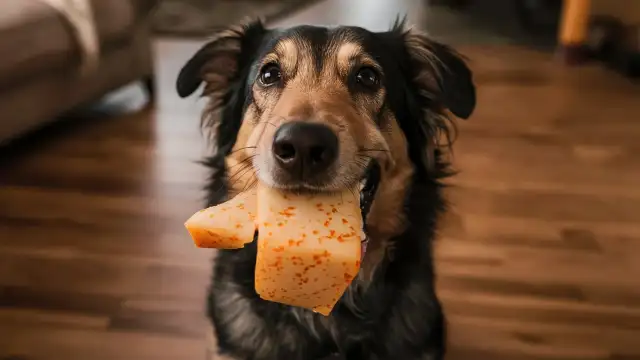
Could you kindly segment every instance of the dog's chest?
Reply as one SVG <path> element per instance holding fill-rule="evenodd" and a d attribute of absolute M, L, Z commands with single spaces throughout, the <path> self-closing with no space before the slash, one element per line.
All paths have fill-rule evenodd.
<path fill-rule="evenodd" d="M 362 338 L 367 331 L 366 327 L 371 309 L 367 308 L 367 296 L 371 295 L 366 291 L 371 283 L 363 278 L 356 278 L 335 307 L 340 309 L 335 311 L 329 316 L 324 316 L 314 313 L 310 310 L 296 307 L 292 307 L 290 311 L 301 325 L 305 328 L 309 330 L 310 334 L 320 340 L 324 337 L 330 336 L 332 341 L 336 343 L 343 341 L 348 337 L 353 337 Z"/>

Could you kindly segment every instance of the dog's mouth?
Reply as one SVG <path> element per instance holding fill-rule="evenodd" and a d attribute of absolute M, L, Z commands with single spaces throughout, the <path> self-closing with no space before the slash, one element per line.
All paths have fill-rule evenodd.
<path fill-rule="evenodd" d="M 364 256 L 368 239 L 369 241 L 367 218 L 376 195 L 381 179 L 381 168 L 378 162 L 374 159 L 370 159 L 366 169 L 365 169 L 359 182 L 350 186 L 359 189 L 360 207 L 362 221 L 363 225 L 362 232 L 362 256 Z M 288 184 L 279 181 L 274 183 L 270 184 L 277 188 L 290 192 L 301 194 L 306 194 L 311 195 L 326 192 L 333 192 L 337 190 L 327 190 L 326 184 L 310 184 L 306 183 Z"/>
<path fill-rule="evenodd" d="M 360 200 L 361 214 L 363 222 L 363 231 L 364 235 L 362 241 L 362 257 L 364 257 L 369 239 L 368 232 L 368 228 L 367 217 L 371 209 L 381 178 L 381 170 L 377 161 L 373 160 L 369 164 L 362 182 L 362 187 L 360 193 Z"/>
<path fill-rule="evenodd" d="M 362 181 L 362 185 L 360 193 L 360 201 L 361 213 L 366 233 L 367 225 L 366 220 L 377 191 L 380 180 L 380 167 L 376 160 L 371 162 L 365 173 L 365 175 Z"/>
<path fill-rule="evenodd" d="M 372 159 L 364 172 L 362 177 L 358 184 L 358 189 L 360 189 L 360 202 L 361 214 L 363 221 L 365 232 L 366 230 L 366 220 L 377 191 L 380 180 L 380 167 L 377 161 Z M 277 183 L 275 187 L 298 194 L 307 194 L 311 195 L 326 192 L 331 190 L 326 190 L 325 184 L 309 184 L 305 182 L 300 184 L 292 185 L 284 185 L 281 183 Z"/>
<path fill-rule="evenodd" d="M 371 159 L 367 168 L 364 172 L 359 184 L 360 194 L 360 210 L 363 223 L 362 254 L 363 257 L 366 250 L 366 246 L 369 240 L 367 218 L 376 195 L 381 179 L 381 169 L 379 164 L 376 160 Z M 297 193 L 307 193 L 311 194 L 321 192 L 316 188 L 312 189 L 306 186 L 301 186 L 293 188 L 291 187 L 287 188 L 288 191 L 293 191 Z"/>

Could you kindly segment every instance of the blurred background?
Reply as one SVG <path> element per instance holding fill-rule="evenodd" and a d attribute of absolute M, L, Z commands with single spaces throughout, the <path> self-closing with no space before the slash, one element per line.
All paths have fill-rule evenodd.
<path fill-rule="evenodd" d="M 407 14 L 409 23 L 454 46 L 469 58 L 478 88 L 478 109 L 470 121 L 459 123 L 460 136 L 455 148 L 454 166 L 461 173 L 450 180 L 449 197 L 453 207 L 444 220 L 437 248 L 438 289 L 450 322 L 450 360 L 640 360 L 640 141 L 640 1 L 630 0 L 52 0 L 3 0 L 0 5 L 0 360 L 71 360 L 214 359 L 208 346 L 204 302 L 210 276 L 212 252 L 195 249 L 182 225 L 185 219 L 203 205 L 205 169 L 197 163 L 206 153 L 198 123 L 204 100 L 178 98 L 173 88 L 179 69 L 213 31 L 249 16 L 262 16 L 272 26 L 353 24 L 376 30 L 386 30 L 398 14 Z"/>

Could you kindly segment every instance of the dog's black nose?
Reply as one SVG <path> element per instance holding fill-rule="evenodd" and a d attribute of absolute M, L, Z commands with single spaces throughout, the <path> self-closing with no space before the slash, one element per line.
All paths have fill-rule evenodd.
<path fill-rule="evenodd" d="M 296 121 L 284 124 L 277 130 L 274 136 L 273 149 L 274 156 L 279 165 L 293 176 L 305 178 L 315 175 L 327 169 L 336 159 L 338 154 L 339 142 L 337 136 L 330 128 L 325 125 L 317 123 L 301 122 Z"/>

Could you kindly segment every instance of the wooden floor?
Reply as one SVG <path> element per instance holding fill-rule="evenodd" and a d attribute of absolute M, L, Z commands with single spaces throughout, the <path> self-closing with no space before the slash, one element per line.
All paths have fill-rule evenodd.
<path fill-rule="evenodd" d="M 452 182 L 450 193 L 453 209 L 444 222 L 438 249 L 439 294 L 444 301 L 451 326 L 451 360 L 640 360 L 640 97 L 640 87 L 598 68 L 563 69 L 548 55 L 513 47 L 467 46 L 460 50 L 471 58 L 479 89 L 478 112 L 470 121 L 461 123 L 454 164 L 462 172 Z M 205 359 L 205 320 L 203 316 L 204 297 L 210 270 L 210 251 L 195 249 L 181 223 L 201 205 L 204 169 L 195 162 L 205 153 L 197 124 L 202 102 L 178 99 L 172 88 L 178 68 L 199 44 L 165 40 L 158 42 L 159 97 L 156 106 L 116 116 L 99 117 L 57 126 L 2 153 L 0 160 L 0 359 L 48 360 L 161 360 Z M 139 101 L 142 95 L 133 89 L 124 99 Z"/>

